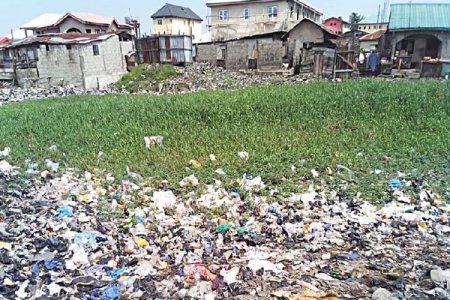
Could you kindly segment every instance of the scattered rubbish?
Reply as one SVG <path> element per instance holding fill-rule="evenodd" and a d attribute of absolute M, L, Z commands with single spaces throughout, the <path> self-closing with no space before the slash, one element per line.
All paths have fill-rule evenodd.
<path fill-rule="evenodd" d="M 194 186 L 198 186 L 199 182 L 198 178 L 194 175 L 189 175 L 191 176 L 186 177 L 179 183 L 180 187 L 186 187 L 190 185 L 196 187 Z"/>
<path fill-rule="evenodd" d="M 221 224 L 217 227 L 216 232 L 220 233 L 223 232 L 225 232 L 231 230 L 231 226 L 227 224 Z"/>
<path fill-rule="evenodd" d="M 209 157 L 211 161 L 216 161 L 216 156 L 214 154 L 210 154 Z"/>
<path fill-rule="evenodd" d="M 220 169 L 215 170 L 215 174 L 216 172 L 217 174 L 225 176 L 226 174 L 223 169 L 218 168 Z"/>
<path fill-rule="evenodd" d="M 144 137 L 145 147 L 150 149 L 150 148 L 159 144 L 162 144 L 164 138 L 161 136 L 151 136 L 149 137 Z"/>
<path fill-rule="evenodd" d="M 201 163 L 197 160 L 190 160 L 189 162 L 189 166 L 193 168 L 197 169 L 201 168 Z"/>
<path fill-rule="evenodd" d="M 238 152 L 238 156 L 242 159 L 248 159 L 249 157 L 249 153 L 244 151 L 242 152 Z"/>
<path fill-rule="evenodd" d="M 403 184 L 402 183 L 400 180 L 395 178 L 396 179 L 391 179 L 388 183 L 388 185 L 392 188 L 397 188 L 402 187 Z"/>
<path fill-rule="evenodd" d="M 336 179 L 332 171 L 325 169 L 319 175 L 320 180 L 310 178 L 297 182 L 295 189 L 286 193 L 261 177 L 247 172 L 239 178 L 228 178 L 224 184 L 218 181 L 199 183 L 198 178 L 192 175 L 172 186 L 166 181 L 158 182 L 129 180 L 137 177 L 128 171 L 124 179 L 97 171 L 51 170 L 54 162 L 38 165 L 30 161 L 34 175 L 30 175 L 1 160 L 0 184 L 0 298 L 11 299 L 126 299 L 257 299 L 403 299 L 449 299 L 450 272 L 448 268 L 450 240 L 449 205 L 446 197 L 438 194 L 425 183 L 408 175 L 401 180 L 414 182 L 407 188 L 389 191 L 390 202 L 377 205 L 369 203 L 357 192 L 350 196 L 347 180 Z M 51 173 L 47 178 L 40 175 L 45 171 Z M 385 179 L 380 178 L 379 185 L 386 185 Z"/>
<path fill-rule="evenodd" d="M 7 147 L 5 147 L 4 150 L 0 151 L 0 157 L 4 157 L 9 156 L 10 152 L 11 152 L 11 148 Z"/>
<path fill-rule="evenodd" d="M 65 217 L 72 217 L 73 215 L 73 208 L 69 206 L 65 205 L 58 207 L 57 211 L 58 213 L 57 219 L 60 220 Z"/>

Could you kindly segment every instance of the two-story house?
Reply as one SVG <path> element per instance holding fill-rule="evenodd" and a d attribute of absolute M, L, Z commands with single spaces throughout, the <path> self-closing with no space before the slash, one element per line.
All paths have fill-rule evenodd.
<path fill-rule="evenodd" d="M 185 35 L 192 36 L 193 40 L 200 38 L 202 34 L 201 24 L 203 20 L 189 8 L 170 4 L 166 4 L 150 17 L 153 19 L 153 34 L 158 35 Z"/>
<path fill-rule="evenodd" d="M 23 25 L 21 29 L 25 31 L 26 36 L 36 36 L 55 33 L 89 33 L 96 34 L 110 32 L 125 32 L 130 34 L 134 34 L 134 28 L 130 25 L 118 22 L 114 17 L 104 16 L 100 16 L 89 13 L 67 13 L 63 15 L 57 14 L 44 14 Z"/>
<path fill-rule="evenodd" d="M 213 41 L 224 41 L 244 37 L 275 32 L 288 31 L 291 29 L 303 19 L 309 19 L 315 22 L 320 22 L 321 13 L 299 0 L 207 0 L 206 4 L 210 9 L 209 24 Z"/>
<path fill-rule="evenodd" d="M 351 29 L 350 23 L 344 20 L 340 17 L 339 18 L 333 17 L 326 19 L 323 23 L 324 26 L 330 30 L 338 34 L 342 34 L 350 31 Z"/>

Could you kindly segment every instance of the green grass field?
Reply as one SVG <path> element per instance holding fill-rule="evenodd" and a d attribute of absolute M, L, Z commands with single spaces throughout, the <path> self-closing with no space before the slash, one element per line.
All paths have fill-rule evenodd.
<path fill-rule="evenodd" d="M 236 91 L 207 92 L 163 97 L 126 95 L 86 96 L 23 103 L 0 107 L 0 149 L 6 146 L 13 148 L 9 161 L 25 168 L 25 159 L 31 159 L 41 163 L 47 158 L 58 161 L 62 166 L 89 169 L 97 167 L 111 171 L 118 176 L 123 176 L 125 166 L 143 175 L 175 181 L 194 173 L 206 182 L 223 177 L 214 173 L 217 168 L 222 168 L 230 179 L 241 177 L 244 172 L 262 176 L 263 180 L 277 184 L 283 178 L 298 180 L 309 176 L 312 168 L 322 172 L 328 167 L 335 171 L 338 163 L 355 171 L 351 179 L 375 199 L 384 188 L 385 179 L 396 177 L 396 171 L 431 174 L 429 180 L 442 191 L 448 185 L 450 149 L 450 84 L 438 81 L 394 82 L 371 80 L 362 80 L 339 83 L 319 82 L 306 85 L 288 85 L 252 88 Z M 162 145 L 149 149 L 144 148 L 144 136 L 161 135 L 165 138 Z M 203 165 L 198 169 L 186 168 L 190 160 L 198 160 Z M 237 151 L 247 151 L 250 155 L 248 160 L 242 160 L 237 156 Z M 369 173 L 375 169 L 385 170 L 379 177 Z M 215 162 L 209 161 L 209 154 L 215 154 L 217 158 Z M 57 151 L 48 150 L 51 145 L 57 145 Z M 292 164 L 298 168 L 295 174 L 291 169 Z M 106 154 L 99 158 L 99 152 Z"/>

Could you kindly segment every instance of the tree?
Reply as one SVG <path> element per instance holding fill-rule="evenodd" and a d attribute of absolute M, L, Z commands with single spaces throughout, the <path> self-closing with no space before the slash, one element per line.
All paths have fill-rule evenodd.
<path fill-rule="evenodd" d="M 358 24 L 366 18 L 364 16 L 359 14 L 355 12 L 352 12 L 349 18 L 349 22 L 351 26 L 351 30 L 353 31 L 358 29 Z"/>

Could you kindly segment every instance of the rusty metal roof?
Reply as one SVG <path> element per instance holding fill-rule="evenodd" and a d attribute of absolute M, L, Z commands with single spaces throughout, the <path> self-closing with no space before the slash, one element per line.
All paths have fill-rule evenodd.
<path fill-rule="evenodd" d="M 386 30 L 379 30 L 370 34 L 368 34 L 360 38 L 360 41 L 371 41 L 380 39 L 386 32 Z"/>
<path fill-rule="evenodd" d="M 114 33 L 93 34 L 81 33 L 64 33 L 60 34 L 50 34 L 46 35 L 29 37 L 19 41 L 13 43 L 8 47 L 17 47 L 30 45 L 37 44 L 60 45 L 67 45 L 88 44 L 94 42 L 100 41 L 104 41 L 114 36 Z"/>

